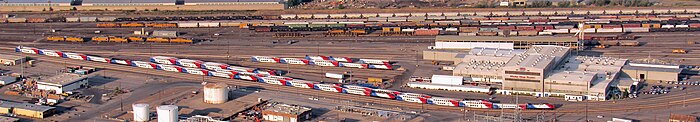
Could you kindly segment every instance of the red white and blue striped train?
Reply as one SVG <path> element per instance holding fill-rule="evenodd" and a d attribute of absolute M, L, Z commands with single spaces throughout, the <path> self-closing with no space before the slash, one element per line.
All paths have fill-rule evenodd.
<path fill-rule="evenodd" d="M 368 59 L 359 59 L 355 64 L 351 58 L 343 57 L 321 56 L 323 55 L 315 56 L 310 56 L 308 55 L 303 58 L 280 58 L 268 56 L 252 56 L 252 62 L 275 63 L 289 64 L 300 65 L 313 65 L 327 67 L 344 67 L 351 68 L 372 69 L 377 69 L 392 70 L 393 68 L 389 61 L 384 60 Z"/>
<path fill-rule="evenodd" d="M 438 97 L 422 94 L 404 92 L 353 85 L 332 84 L 296 79 L 282 76 L 278 76 L 271 70 L 263 70 L 252 68 L 234 66 L 223 63 L 210 62 L 188 59 L 179 59 L 174 57 L 160 56 L 155 56 L 150 58 L 150 62 L 102 57 L 82 54 L 26 47 L 17 47 L 15 51 L 17 52 L 81 60 L 107 63 L 131 66 L 135 67 L 185 73 L 191 74 L 244 80 L 270 84 L 293 87 L 318 90 L 339 93 L 367 96 L 424 104 L 447 106 L 476 108 L 493 109 L 553 109 L 556 107 L 551 104 L 545 103 L 532 104 L 534 103 L 518 104 L 510 104 L 496 103 L 486 100 L 470 100 L 450 98 Z"/>

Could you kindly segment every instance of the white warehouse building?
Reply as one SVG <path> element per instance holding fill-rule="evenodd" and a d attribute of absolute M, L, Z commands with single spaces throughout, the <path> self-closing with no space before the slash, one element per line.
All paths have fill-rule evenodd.
<path fill-rule="evenodd" d="M 478 47 L 490 48 L 509 49 L 525 49 L 529 48 L 534 45 L 554 45 L 575 48 L 577 48 L 580 43 L 577 38 L 573 37 L 521 37 L 523 36 L 515 37 L 489 36 L 437 36 L 435 40 L 435 45 L 432 49 L 457 49 L 459 50 L 470 49 Z"/>
<path fill-rule="evenodd" d="M 485 48 L 478 47 L 473 49 L 468 53 L 459 55 L 463 60 L 457 65 L 453 71 L 453 75 L 458 76 L 470 77 L 472 82 L 491 84 L 498 84 L 501 88 L 495 92 L 503 94 L 526 94 L 543 97 L 554 96 L 564 97 L 573 96 L 584 96 L 590 100 L 605 100 L 612 95 L 610 92 L 615 85 L 620 84 L 619 76 L 622 68 L 627 63 L 628 59 L 622 59 L 606 57 L 597 57 L 577 56 L 571 53 L 570 47 L 546 45 L 536 45 L 526 50 L 520 50 Z"/>
<path fill-rule="evenodd" d="M 434 84 L 452 85 L 463 85 L 464 79 L 462 76 L 458 76 L 440 75 L 433 75 L 431 78 L 431 83 Z"/>
<path fill-rule="evenodd" d="M 69 73 L 64 73 L 45 79 L 39 80 L 37 83 L 37 88 L 43 90 L 55 91 L 55 94 L 60 94 L 69 91 L 75 90 L 83 87 L 87 87 L 88 85 L 87 75 L 81 75 Z"/>

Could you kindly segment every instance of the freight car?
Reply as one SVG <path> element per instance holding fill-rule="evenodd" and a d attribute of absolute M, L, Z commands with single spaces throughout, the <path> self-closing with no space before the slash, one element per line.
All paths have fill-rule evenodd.
<path fill-rule="evenodd" d="M 67 37 L 66 36 L 65 41 L 74 42 L 83 42 L 86 40 L 84 38 L 80 37 Z"/>
<path fill-rule="evenodd" d="M 109 38 L 109 42 L 114 42 L 123 43 L 127 43 L 129 42 L 127 38 L 120 37 L 110 36 Z"/>
<path fill-rule="evenodd" d="M 46 38 L 48 39 L 46 40 L 51 41 L 65 41 L 65 38 L 64 37 L 56 36 L 51 36 Z"/>
<path fill-rule="evenodd" d="M 109 41 L 109 37 L 101 37 L 97 36 L 99 37 L 93 37 L 92 36 L 91 41 L 98 42 L 108 42 Z"/>

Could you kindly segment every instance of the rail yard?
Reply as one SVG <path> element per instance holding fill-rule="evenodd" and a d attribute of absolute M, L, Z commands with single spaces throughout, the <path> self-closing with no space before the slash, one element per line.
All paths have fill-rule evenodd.
<path fill-rule="evenodd" d="M 311 13 L 281 12 L 234 14 L 191 14 L 169 15 L 149 14 L 128 16 L 87 13 L 68 15 L 52 14 L 46 17 L 30 12 L 9 13 L 0 20 L 0 76 L 3 81 L 0 90 L 0 116 L 30 121 L 193 121 L 205 119 L 209 121 L 322 121 L 573 121 L 606 121 L 620 119 L 635 121 L 664 121 L 678 114 L 697 116 L 700 107 L 699 52 L 700 8 L 646 8 L 642 7 L 615 10 L 569 9 L 542 10 L 536 9 L 517 10 L 401 12 L 367 13 Z M 28 105 L 38 106 L 33 108 L 22 107 Z M 29 114 L 24 109 L 38 114 Z"/>

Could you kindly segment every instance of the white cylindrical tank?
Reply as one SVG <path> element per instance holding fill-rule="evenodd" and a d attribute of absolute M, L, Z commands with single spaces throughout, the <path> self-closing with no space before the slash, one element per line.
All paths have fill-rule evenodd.
<path fill-rule="evenodd" d="M 158 107 L 157 108 L 157 116 L 158 122 L 178 122 L 178 106 L 174 105 L 163 105 Z"/>
<path fill-rule="evenodd" d="M 204 101 L 205 103 L 216 104 L 220 104 L 225 103 L 228 99 L 228 92 L 227 85 L 223 84 L 218 84 L 212 83 L 210 84 L 206 84 L 204 87 Z"/>
<path fill-rule="evenodd" d="M 147 104 L 142 104 L 144 103 L 140 104 L 132 104 L 133 110 L 134 121 L 139 122 L 145 122 L 149 121 L 150 117 L 149 116 L 149 110 L 148 112 L 149 105 Z"/>

